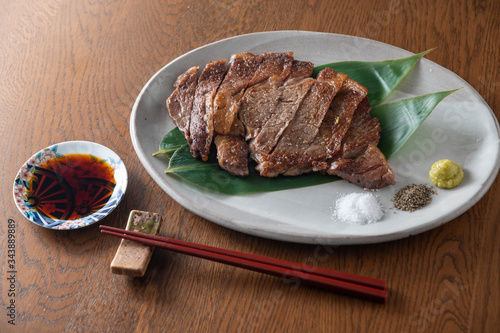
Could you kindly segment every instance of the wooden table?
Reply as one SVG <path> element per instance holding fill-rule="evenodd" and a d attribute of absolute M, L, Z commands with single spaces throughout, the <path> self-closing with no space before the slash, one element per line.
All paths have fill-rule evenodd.
<path fill-rule="evenodd" d="M 2 163 L 2 216 L 0 226 L 1 301 L 0 328 L 1 332 L 35 332 L 163 331 L 178 332 L 274 331 L 299 332 L 494 332 L 500 323 L 499 254 L 500 179 L 496 179 L 489 191 L 473 208 L 449 223 L 430 231 L 401 240 L 378 244 L 335 248 L 316 262 L 318 266 L 385 279 L 389 284 L 389 298 L 387 304 L 378 304 L 307 287 L 291 288 L 279 279 L 179 254 L 156 250 L 145 277 L 135 278 L 110 274 L 109 266 L 119 243 L 118 239 L 102 236 L 96 226 L 69 232 L 55 232 L 30 224 L 18 211 L 12 198 L 12 184 L 19 167 L 35 152 L 54 143 L 71 140 L 89 140 L 106 145 L 123 158 L 129 173 L 128 192 L 119 207 L 101 223 L 124 228 L 130 209 L 158 212 L 167 219 L 160 232 L 175 238 L 299 262 L 307 261 L 318 252 L 318 247 L 264 239 L 226 229 L 197 216 L 182 207 L 163 192 L 147 173 L 134 152 L 129 131 L 129 123 L 132 106 L 142 87 L 155 72 L 175 58 L 197 47 L 231 36 L 260 31 L 285 30 L 304 30 L 338 33 L 366 37 L 416 52 L 438 47 L 426 57 L 460 75 L 476 89 L 499 117 L 500 92 L 500 2 L 492 0 L 482 1 L 436 1 L 377 0 L 347 1 L 295 0 L 259 1 L 255 0 L 209 1 L 140 0 L 104 1 L 49 0 L 41 2 L 2 0 L 0 16 L 0 116 Z M 15 229 L 15 281 L 13 289 L 10 283 L 7 232 Z M 15 300 L 15 327 L 9 324 L 8 307 Z"/>

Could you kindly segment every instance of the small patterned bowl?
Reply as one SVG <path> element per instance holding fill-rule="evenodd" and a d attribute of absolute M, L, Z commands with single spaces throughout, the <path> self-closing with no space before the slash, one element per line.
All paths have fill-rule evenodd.
<path fill-rule="evenodd" d="M 15 179 L 13 190 L 15 203 L 22 214 L 30 221 L 45 228 L 61 230 L 76 229 L 88 226 L 97 222 L 106 216 L 117 207 L 125 193 L 128 180 L 126 168 L 120 157 L 108 148 L 96 143 L 84 141 L 69 141 L 50 146 L 40 151 L 34 155 L 22 166 Z M 110 179 L 103 179 L 102 173 L 94 172 L 104 166 Z M 81 160 L 70 160 L 77 155 Z M 72 171 L 76 169 L 80 170 L 76 174 Z M 47 166 L 56 166 L 56 170 Z"/>

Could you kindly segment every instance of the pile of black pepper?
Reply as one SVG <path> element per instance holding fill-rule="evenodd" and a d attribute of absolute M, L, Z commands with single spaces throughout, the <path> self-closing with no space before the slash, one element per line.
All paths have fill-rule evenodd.
<path fill-rule="evenodd" d="M 429 204 L 432 200 L 432 194 L 437 194 L 437 192 L 432 188 L 424 184 L 412 184 L 404 187 L 397 192 L 392 200 L 395 208 L 405 211 L 412 212 L 425 206 Z"/>

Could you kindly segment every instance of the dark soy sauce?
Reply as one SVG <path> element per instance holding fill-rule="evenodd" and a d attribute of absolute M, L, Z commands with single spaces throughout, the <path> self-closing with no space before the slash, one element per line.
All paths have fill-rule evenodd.
<path fill-rule="evenodd" d="M 28 203 L 41 214 L 53 219 L 68 220 L 75 220 L 92 214 L 104 206 L 108 201 L 116 184 L 114 176 L 114 171 L 109 163 L 95 156 L 88 154 L 68 154 L 50 160 L 42 165 L 36 166 L 30 181 L 31 185 L 28 194 Z"/>

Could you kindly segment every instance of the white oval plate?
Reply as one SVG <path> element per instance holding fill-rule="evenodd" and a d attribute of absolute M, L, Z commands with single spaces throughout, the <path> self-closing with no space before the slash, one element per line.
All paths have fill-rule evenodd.
<path fill-rule="evenodd" d="M 39 151 L 30 158 L 20 169 L 15 179 L 13 189 L 14 200 L 20 212 L 29 220 L 35 224 L 45 228 L 61 230 L 76 229 L 82 228 L 88 226 L 97 222 L 105 217 L 118 206 L 124 195 L 126 190 L 128 181 L 127 172 L 124 164 L 120 157 L 114 152 L 108 148 L 97 143 L 84 141 L 69 141 L 52 145 Z M 116 184 L 106 204 L 96 211 L 89 215 L 75 219 L 62 219 L 52 218 L 38 212 L 32 201 L 40 203 L 35 193 L 30 197 L 29 191 L 30 181 L 34 175 L 37 176 L 37 168 L 52 159 L 58 158 L 68 154 L 89 154 L 97 157 L 109 163 L 114 171 L 114 177 Z M 60 191 L 67 194 L 66 199 L 75 195 L 68 186 L 65 187 L 61 186 Z M 67 209 L 68 217 L 74 210 L 68 204 L 62 209 Z M 45 195 L 50 192 L 44 191 Z"/>
<path fill-rule="evenodd" d="M 465 81 L 450 71 L 425 58 L 421 60 L 390 97 L 396 99 L 461 88 L 441 102 L 400 151 L 390 158 L 389 163 L 395 172 L 397 184 L 374 193 L 388 211 L 380 222 L 366 225 L 353 225 L 334 220 L 331 216 L 331 208 L 339 196 L 364 190 L 343 180 L 323 185 L 276 192 L 234 196 L 212 193 L 163 173 L 169 162 L 164 158 L 152 157 L 164 135 L 174 128 L 165 106 L 165 101 L 172 92 L 176 77 L 195 64 L 201 68 L 211 60 L 228 59 L 232 54 L 246 51 L 256 53 L 293 51 L 295 59 L 310 61 L 317 65 L 346 60 L 372 61 L 407 57 L 414 53 L 379 42 L 362 38 L 336 34 L 296 31 L 280 31 L 249 34 L 226 39 L 199 48 L 185 54 L 165 66 L 150 79 L 139 95 L 133 108 L 130 123 L 131 136 L 136 153 L 148 172 L 166 193 L 183 206 L 195 213 L 220 225 L 249 234 L 273 239 L 303 243 L 336 245 L 373 243 L 399 239 L 432 229 L 459 216 L 475 204 L 487 191 L 496 177 L 499 167 L 499 124 L 492 111 L 478 93 Z M 451 190 L 439 190 L 431 204 L 412 213 L 393 210 L 391 200 L 397 190 L 411 183 L 431 183 L 427 173 L 434 162 L 445 157 L 461 164 L 465 171 L 465 179 L 459 187 Z"/>

